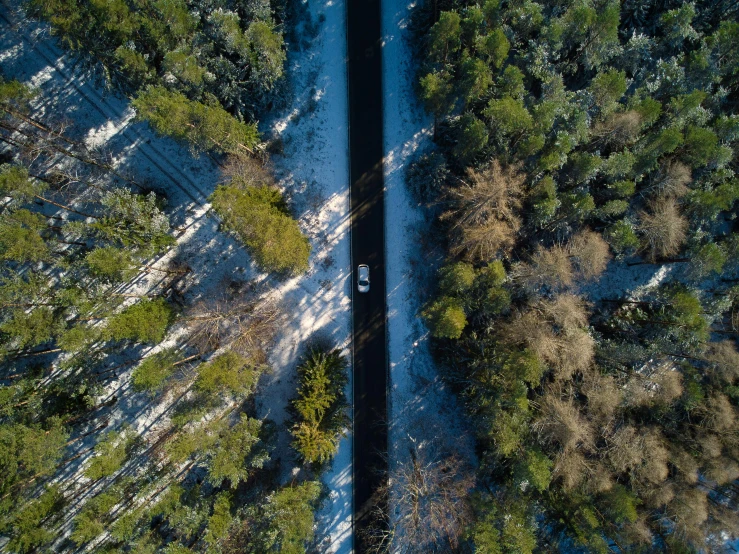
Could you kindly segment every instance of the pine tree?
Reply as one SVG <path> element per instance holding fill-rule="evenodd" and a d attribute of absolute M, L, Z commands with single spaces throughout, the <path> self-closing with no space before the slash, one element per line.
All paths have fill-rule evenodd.
<path fill-rule="evenodd" d="M 157 133 L 188 142 L 197 150 L 215 150 L 226 153 L 239 154 L 250 151 L 260 141 L 256 126 L 240 122 L 219 106 L 207 106 L 198 102 L 189 100 L 183 94 L 169 91 L 162 87 L 154 86 L 142 91 L 132 103 L 141 119 L 146 120 Z"/>

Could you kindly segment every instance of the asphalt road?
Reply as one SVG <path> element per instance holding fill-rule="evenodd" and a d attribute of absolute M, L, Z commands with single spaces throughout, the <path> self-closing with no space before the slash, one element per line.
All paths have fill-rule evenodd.
<path fill-rule="evenodd" d="M 351 226 L 352 265 L 354 270 L 352 304 L 353 329 L 354 445 L 353 449 L 354 521 L 355 553 L 367 551 L 362 531 L 369 525 L 373 506 L 385 504 L 383 489 L 387 471 L 387 409 L 386 300 L 384 259 L 383 136 L 380 0 L 347 0 L 347 10 L 350 168 L 352 221 Z M 358 293 L 356 285 L 356 268 L 361 263 L 369 264 L 371 285 L 369 293 Z"/>

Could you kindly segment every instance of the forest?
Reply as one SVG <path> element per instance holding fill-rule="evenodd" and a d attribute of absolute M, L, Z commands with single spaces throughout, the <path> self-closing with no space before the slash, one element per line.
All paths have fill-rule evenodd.
<path fill-rule="evenodd" d="M 414 489 L 431 507 L 405 506 L 390 534 L 417 540 L 405 551 L 498 553 L 565 552 L 723 552 L 726 542 L 739 535 L 739 461 L 739 318 L 737 199 L 739 195 L 739 6 L 732 1 L 612 0 L 485 0 L 433 0 L 420 4 L 411 23 L 418 71 L 417 95 L 433 118 L 434 147 L 406 169 L 409 188 L 435 222 L 431 231 L 448 256 L 437 275 L 437 291 L 422 309 L 443 374 L 462 400 L 476 438 L 479 466 L 472 476 L 461 471 L 452 457 L 426 469 L 424 487 Z M 443 499 L 462 499 L 452 510 Z M 383 533 L 378 549 L 390 539 Z"/>
<path fill-rule="evenodd" d="M 256 415 L 255 400 L 260 376 L 270 371 L 268 360 L 273 338 L 287 315 L 262 284 L 233 280 L 214 295 L 193 294 L 202 268 L 191 266 L 179 251 L 186 229 L 175 217 L 164 186 L 115 166 L 116 153 L 90 146 L 76 133 L 77 120 L 39 109 L 48 98 L 9 75 L 1 75 L 0 88 L 0 358 L 0 549 L 9 552 L 191 553 L 200 552 L 304 553 L 314 537 L 314 513 L 326 493 L 319 477 L 336 452 L 346 423 L 346 360 L 334 345 L 318 341 L 304 347 L 286 429 Z M 283 96 L 286 47 L 282 31 L 296 15 L 282 4 L 265 2 L 208 2 L 177 0 L 27 1 L 22 12 L 48 23 L 62 45 L 112 93 L 130 97 L 138 115 L 156 132 L 181 142 L 183 147 L 210 157 L 221 172 L 220 184 L 210 197 L 212 217 L 250 253 L 258 267 L 278 280 L 307 271 L 311 247 L 277 186 L 256 123 L 258 115 Z M 162 407 L 167 424 L 151 429 L 113 415 L 113 410 L 138 403 Z M 285 484 L 275 452 L 278 433 L 287 434 L 302 473 Z M 126 374 L 126 386 L 107 396 L 106 388 Z"/>

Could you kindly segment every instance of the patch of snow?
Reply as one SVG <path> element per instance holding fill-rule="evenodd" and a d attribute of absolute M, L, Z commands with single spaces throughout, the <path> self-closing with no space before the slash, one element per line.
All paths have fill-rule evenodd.
<path fill-rule="evenodd" d="M 382 3 L 385 179 L 385 239 L 390 377 L 389 414 L 389 457 L 391 476 L 394 466 L 407 459 L 410 445 L 422 448 L 427 444 L 433 444 L 436 450 L 456 453 L 474 464 L 474 444 L 464 420 L 464 411 L 440 375 L 429 350 L 429 333 L 419 315 L 422 302 L 435 292 L 435 270 L 443 261 L 444 253 L 428 239 L 430 221 L 426 220 L 424 209 L 415 202 L 405 182 L 406 167 L 418 155 L 432 147 L 432 118 L 424 112 L 414 94 L 415 73 L 407 21 L 415 4 L 402 0 L 389 0 Z"/>
<path fill-rule="evenodd" d="M 1 5 L 0 14 L 16 24 L 0 26 L 0 59 L 4 76 L 37 86 L 41 93 L 34 107 L 38 116 L 61 116 L 74 123 L 67 133 L 92 148 L 116 154 L 108 159 L 118 170 L 167 193 L 169 218 L 179 231 L 177 246 L 153 265 L 175 258 L 194 269 L 184 280 L 184 294 L 187 304 L 221 294 L 233 280 L 259 282 L 287 315 L 274 343 L 269 360 L 273 370 L 261 380 L 256 396 L 258 415 L 275 421 L 280 431 L 275 458 L 281 461 L 283 481 L 288 481 L 296 464 L 289 443 L 286 408 L 295 391 L 295 370 L 306 342 L 318 337 L 329 339 L 350 358 L 350 306 L 349 183 L 344 14 L 344 2 L 329 2 L 310 4 L 312 17 L 326 16 L 310 49 L 291 56 L 293 85 L 299 109 L 262 126 L 263 133 L 271 129 L 283 139 L 284 154 L 274 159 L 279 182 L 313 247 L 308 274 L 280 282 L 259 271 L 243 248 L 231 237 L 221 232 L 207 200 L 219 181 L 219 167 L 206 155 L 194 156 L 180 143 L 155 135 L 146 123 L 137 122 L 128 100 L 100 90 L 94 78 L 58 47 L 45 26 L 23 20 Z M 152 441 L 168 425 L 169 411 L 178 394 L 164 394 L 155 399 L 131 392 L 131 365 L 108 380 L 100 402 L 116 398 L 116 403 L 101 409 L 83 433 L 108 417 L 111 430 L 126 421 L 140 431 L 146 430 Z M 338 455 L 324 479 L 330 493 L 319 524 L 319 536 L 326 536 L 327 552 L 350 552 L 352 547 L 351 522 L 351 435 L 342 440 Z M 71 478 L 88 495 L 92 493 L 80 472 L 90 459 L 94 435 L 75 442 L 73 454 L 83 454 L 66 468 L 63 478 Z M 142 295 L 156 286 L 162 275 L 144 274 L 117 292 Z M 167 345 L 174 344 L 183 327 L 176 326 L 167 338 Z"/>

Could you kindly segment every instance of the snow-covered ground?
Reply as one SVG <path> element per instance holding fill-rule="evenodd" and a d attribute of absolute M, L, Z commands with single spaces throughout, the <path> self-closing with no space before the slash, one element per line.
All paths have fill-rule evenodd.
<path fill-rule="evenodd" d="M 280 181 L 291 200 L 291 204 L 301 215 L 301 221 L 312 242 L 311 271 L 297 282 L 300 292 L 288 296 L 291 302 L 286 308 L 298 321 L 285 330 L 273 349 L 274 372 L 270 378 L 271 392 L 259 396 L 260 410 L 276 422 L 284 419 L 285 413 L 275 414 L 272 394 L 281 394 L 277 406 L 282 406 L 295 389 L 294 368 L 303 346 L 313 338 L 324 337 L 342 349 L 350 362 L 351 306 L 349 161 L 346 65 L 345 4 L 343 0 L 324 0 L 307 3 L 310 18 L 318 27 L 318 35 L 299 51 L 289 52 L 287 70 L 294 95 L 289 112 L 264 123 L 263 133 L 281 139 L 283 153 L 273 158 Z M 322 478 L 331 492 L 318 517 L 317 539 L 320 552 L 348 554 L 352 548 L 352 444 L 350 432 L 340 443 L 339 452 Z M 350 380 L 346 393 L 351 404 Z"/>
<path fill-rule="evenodd" d="M 419 448 L 434 444 L 434 451 L 454 452 L 472 462 L 474 438 L 467 433 L 462 410 L 435 367 L 429 351 L 429 334 L 419 315 L 420 303 L 433 293 L 435 269 L 442 263 L 444 252 L 427 239 L 429 223 L 425 218 L 424 211 L 413 199 L 405 184 L 406 166 L 418 155 L 431 147 L 432 121 L 417 101 L 413 88 L 415 76 L 407 27 L 409 15 L 415 4 L 402 0 L 387 0 L 382 3 L 385 179 L 385 237 L 390 378 L 389 417 L 389 451 L 390 469 L 408 459 L 409 446 Z"/>
<path fill-rule="evenodd" d="M 67 132 L 102 150 L 112 153 L 111 164 L 167 194 L 172 225 L 180 229 L 177 246 L 169 256 L 185 261 L 193 270 L 184 290 L 188 302 L 221 294 L 229 283 L 250 280 L 259 282 L 281 306 L 286 317 L 270 353 L 272 372 L 264 377 L 257 392 L 258 416 L 273 419 L 281 431 L 274 457 L 281 458 L 284 481 L 290 480 L 296 466 L 285 427 L 287 402 L 295 390 L 295 369 L 306 343 L 315 338 L 327 339 L 350 355 L 350 271 L 347 118 L 345 60 L 344 3 L 330 0 L 309 5 L 313 21 L 322 22 L 317 36 L 306 50 L 289 55 L 289 71 L 296 97 L 289 113 L 277 115 L 260 128 L 265 135 L 279 135 L 285 152 L 274 159 L 278 178 L 305 233 L 311 238 L 312 249 L 310 269 L 306 275 L 279 282 L 258 271 L 244 250 L 232 238 L 221 232 L 206 200 L 219 181 L 219 169 L 207 155 L 193 156 L 184 145 L 155 135 L 145 123 L 136 122 L 128 101 L 105 92 L 71 57 L 62 52 L 45 26 L 34 24 L 0 6 L 0 69 L 6 78 L 14 78 L 40 89 L 36 113 L 66 117 L 75 124 Z M 319 535 L 325 538 L 323 552 L 350 552 L 351 546 L 351 437 L 341 441 L 340 451 L 324 480 L 331 491 L 319 524 Z M 109 429 L 127 421 L 151 436 L 167 424 L 167 409 L 174 398 L 166 396 L 153 403 L 146 395 L 134 394 L 129 387 L 130 367 L 107 384 L 105 397 L 117 396 L 119 401 L 99 415 L 110 417 Z M 80 452 L 92 445 L 93 436 L 76 443 Z M 150 279 L 142 279 L 136 286 L 147 288 L 154 285 Z M 90 452 L 81 457 L 76 468 L 83 468 Z M 18 23 L 12 29 L 5 19 Z"/>

